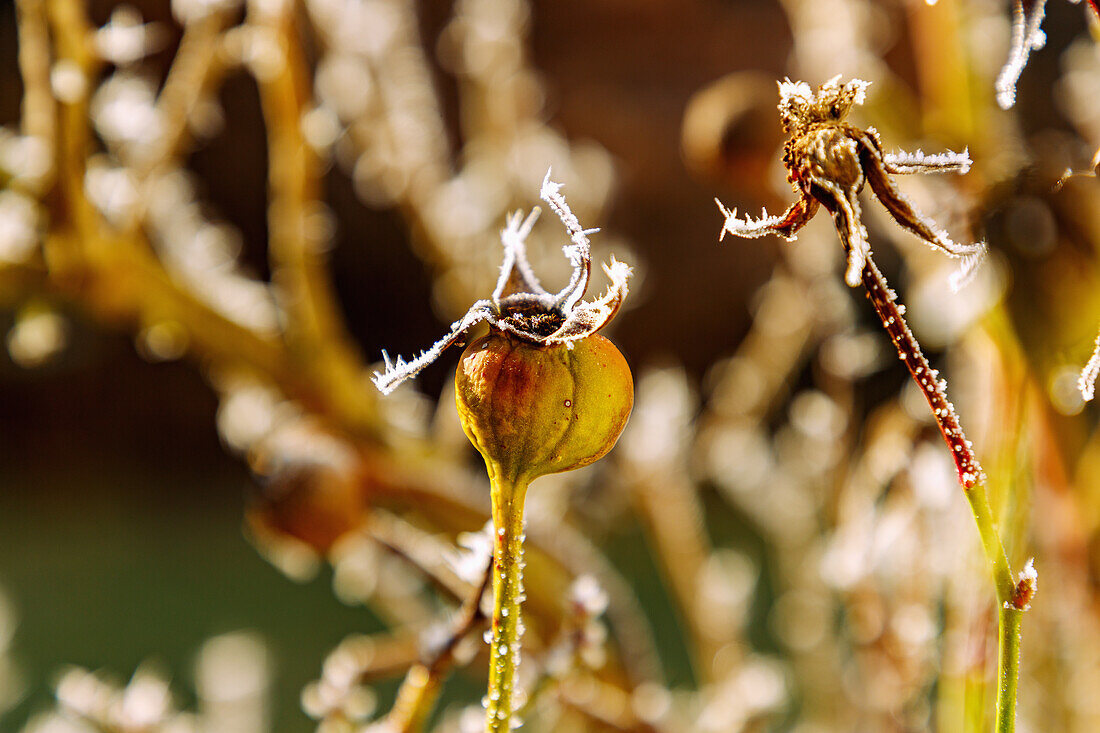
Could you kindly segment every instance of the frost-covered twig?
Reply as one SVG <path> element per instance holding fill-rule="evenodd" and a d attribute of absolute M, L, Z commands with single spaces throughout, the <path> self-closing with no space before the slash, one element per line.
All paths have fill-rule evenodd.
<path fill-rule="evenodd" d="M 996 81 L 997 102 L 1004 109 L 1010 109 L 1016 102 L 1016 85 L 1028 61 L 1031 51 L 1040 49 L 1045 45 L 1046 37 L 1041 27 L 1045 14 L 1046 0 L 1031 0 L 1025 5 L 1024 0 L 1013 0 L 1011 42 L 1009 56 Z"/>
<path fill-rule="evenodd" d="M 893 293 L 872 259 L 856 196 L 865 181 L 897 222 L 927 243 L 963 260 L 964 274 L 974 267 L 984 253 L 984 244 L 957 245 L 916 210 L 890 179 L 890 166 L 874 129 L 863 131 L 841 123 L 853 105 L 863 98 L 866 83 L 856 80 L 842 85 L 834 78 L 811 93 L 808 85 L 787 81 L 780 84 L 780 109 L 785 130 L 790 134 L 784 157 L 790 179 L 802 197 L 814 197 L 831 213 L 848 256 L 846 280 L 851 287 L 861 280 L 876 312 L 912 378 L 925 397 L 956 466 L 958 480 L 971 507 L 987 559 L 992 567 L 1001 623 L 999 654 L 1001 681 L 998 703 L 999 733 L 1010 731 L 1014 723 L 1019 657 L 1019 624 L 1023 603 L 1017 593 L 1005 550 L 993 521 L 985 487 L 986 478 L 969 441 L 965 437 L 954 408 L 946 394 L 946 384 L 930 366 L 904 318 Z M 930 166 L 962 167 L 964 157 L 950 153 Z M 921 152 L 897 161 L 904 166 L 924 165 L 929 159 Z M 728 224 L 733 215 L 719 204 Z M 737 235 L 739 224 L 723 229 Z M 754 229 L 748 236 L 760 236 Z"/>

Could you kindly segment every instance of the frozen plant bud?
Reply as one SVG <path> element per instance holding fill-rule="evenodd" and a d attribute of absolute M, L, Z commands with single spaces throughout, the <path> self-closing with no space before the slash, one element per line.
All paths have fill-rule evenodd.
<path fill-rule="evenodd" d="M 1037 590 L 1037 572 L 1034 567 L 1034 558 L 1030 558 L 1019 575 L 1012 598 L 1004 603 L 1005 608 L 1021 611 L 1029 610 L 1031 602 Z"/>

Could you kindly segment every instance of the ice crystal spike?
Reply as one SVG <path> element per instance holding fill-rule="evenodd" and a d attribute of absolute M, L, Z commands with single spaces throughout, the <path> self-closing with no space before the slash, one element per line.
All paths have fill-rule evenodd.
<path fill-rule="evenodd" d="M 715 199 L 724 220 L 719 240 L 727 233 L 748 239 L 774 234 L 791 241 L 822 204 L 832 214 L 847 255 L 845 282 L 852 287 L 858 286 L 871 251 L 857 195 L 866 183 L 898 224 L 948 256 L 962 260 L 960 271 L 951 277 L 951 286 L 958 289 L 970 278 L 985 257 L 985 243 L 957 244 L 919 211 L 896 186 L 892 174 L 967 172 L 972 164 L 968 151 L 927 154 L 922 151 L 885 153 L 875 128 L 861 130 L 843 121 L 852 107 L 864 101 L 868 82 L 856 79 L 843 84 L 836 76 L 813 91 L 808 84 L 787 79 L 779 83 L 779 109 L 785 131 L 790 135 L 785 147 L 784 160 L 792 186 L 800 198 L 782 215 L 771 215 L 763 210 L 759 219 L 742 218 Z"/>
<path fill-rule="evenodd" d="M 566 228 L 570 242 L 562 248 L 574 269 L 569 282 L 559 293 L 550 294 L 542 286 L 532 270 L 526 256 L 526 241 L 539 215 L 537 206 L 525 217 L 518 211 L 508 216 L 501 234 L 504 255 L 499 278 L 490 299 L 476 301 L 465 316 L 452 324 L 448 333 L 431 347 L 410 361 L 399 357 L 395 361 L 383 350 L 384 370 L 373 374 L 372 381 L 381 392 L 388 394 L 433 362 L 450 346 L 463 339 L 470 330 L 482 322 L 528 342 L 544 345 L 571 344 L 596 332 L 613 319 L 628 292 L 627 284 L 632 272 L 629 266 L 613 257 L 603 268 L 611 282 L 607 292 L 593 301 L 583 301 L 590 280 L 591 262 L 589 236 L 599 229 L 584 229 L 560 192 L 562 184 L 552 181 L 548 170 L 539 193 Z"/>

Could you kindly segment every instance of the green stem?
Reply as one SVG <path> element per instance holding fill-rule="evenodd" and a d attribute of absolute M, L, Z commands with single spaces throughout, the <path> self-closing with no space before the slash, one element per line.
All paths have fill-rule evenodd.
<path fill-rule="evenodd" d="M 992 519 L 992 513 L 984 485 L 980 483 L 966 491 L 979 532 L 985 553 L 990 562 L 996 589 L 998 616 L 998 680 L 996 710 L 996 733 L 1012 733 L 1015 729 L 1015 719 L 1020 657 L 1020 632 L 1023 612 L 1013 607 L 1015 585 L 1004 548 Z"/>
<path fill-rule="evenodd" d="M 998 626 L 999 632 L 998 655 L 998 688 L 996 714 L 996 733 L 1012 733 L 1015 729 L 1017 692 L 1019 671 L 1022 611 L 1005 607 L 1002 602 L 999 611 Z"/>
<path fill-rule="evenodd" d="M 521 480 L 510 481 L 492 477 L 492 511 L 495 531 L 493 580 L 494 604 L 491 626 L 492 632 L 486 725 L 486 733 L 511 733 L 516 683 L 516 672 L 519 664 L 522 627 L 520 616 L 523 597 L 522 573 L 523 569 L 523 507 L 527 483 Z"/>
<path fill-rule="evenodd" d="M 861 274 L 868 296 L 914 381 L 923 393 L 939 426 L 956 466 L 960 482 L 972 510 L 983 548 L 993 575 L 998 613 L 998 687 L 996 713 L 996 733 L 1012 733 L 1014 729 L 1019 667 L 1020 633 L 1022 612 L 1028 599 L 1017 599 L 1017 588 L 1004 546 L 997 531 L 985 486 L 985 474 L 962 429 L 953 405 L 946 397 L 946 384 L 930 366 L 895 301 L 895 296 L 873 261 L 869 257 Z"/>

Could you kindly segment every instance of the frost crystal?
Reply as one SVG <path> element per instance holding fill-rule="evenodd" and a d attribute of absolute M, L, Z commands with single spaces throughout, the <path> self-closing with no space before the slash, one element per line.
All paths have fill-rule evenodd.
<path fill-rule="evenodd" d="M 394 360 L 383 350 L 384 370 L 373 375 L 373 383 L 386 395 L 437 359 L 445 349 L 462 339 L 473 327 L 483 322 L 523 340 L 540 345 L 571 344 L 598 331 L 614 317 L 628 292 L 627 283 L 633 269 L 613 257 L 604 269 L 611 282 L 608 291 L 594 301 L 583 301 L 590 280 L 591 256 L 588 236 L 599 230 L 583 228 L 560 192 L 562 184 L 551 181 L 549 169 L 541 187 L 541 196 L 566 227 L 571 242 L 562 248 L 574 269 L 568 284 L 557 294 L 547 293 L 533 273 L 526 257 L 526 240 L 540 212 L 536 207 L 525 219 L 520 211 L 509 216 L 501 233 L 504 257 L 499 278 L 491 298 L 475 302 L 463 318 L 453 323 L 448 333 L 430 348 L 410 361 L 400 357 Z"/>
<path fill-rule="evenodd" d="M 1078 381 L 1078 388 L 1083 398 L 1086 402 L 1090 401 L 1094 398 L 1096 380 L 1100 374 L 1100 334 L 1098 334 L 1093 353 L 1089 360 L 1083 369 Z"/>

